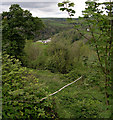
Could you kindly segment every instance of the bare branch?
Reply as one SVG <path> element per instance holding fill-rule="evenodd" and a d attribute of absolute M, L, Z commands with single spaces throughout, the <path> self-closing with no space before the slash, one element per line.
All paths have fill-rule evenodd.
<path fill-rule="evenodd" d="M 25 101 L 19 100 L 13 100 L 2 103 L 4 104 L 10 102 L 15 102 L 28 103 L 39 103 L 44 100 L 51 96 L 55 95 L 56 94 L 65 88 L 76 82 L 82 78 L 82 76 L 80 77 L 74 81 L 64 86 L 55 92 L 51 94 L 50 93 L 47 97 L 41 98 L 43 99 L 38 100 L 38 102 Z"/>

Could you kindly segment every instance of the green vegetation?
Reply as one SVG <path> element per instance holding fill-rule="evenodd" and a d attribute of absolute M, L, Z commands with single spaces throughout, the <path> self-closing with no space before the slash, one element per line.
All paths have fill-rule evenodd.
<path fill-rule="evenodd" d="M 112 76 L 111 74 L 113 73 L 112 68 L 112 53 L 113 47 L 112 43 L 113 39 L 113 30 L 112 32 L 113 26 L 113 13 L 112 15 L 113 2 L 109 1 L 109 2 L 98 3 L 94 0 L 92 1 L 86 1 L 87 8 L 83 12 L 84 17 L 83 18 L 79 18 L 84 20 L 84 22 L 81 26 L 81 23 L 76 30 L 85 38 L 91 41 L 91 45 L 94 46 L 96 53 L 98 58 L 99 64 L 100 69 L 105 78 L 104 79 L 104 90 L 103 90 L 105 94 L 106 100 L 106 111 L 111 110 L 111 118 L 112 116 L 112 110 L 111 106 L 113 106 L 112 102 L 113 98 L 112 89 L 111 87 L 113 82 L 112 80 Z M 74 16 L 75 11 L 72 11 L 74 10 L 70 7 L 74 7 L 74 3 L 72 3 L 69 1 L 65 1 L 63 2 L 58 4 L 58 7 L 59 5 L 61 11 L 67 11 L 70 17 L 73 16 Z M 85 28 L 88 29 L 89 33 L 90 33 L 91 39 L 87 38 L 84 34 L 84 33 L 81 32 L 81 28 Z"/>
<path fill-rule="evenodd" d="M 23 50 L 25 46 L 25 40 L 33 39 L 35 34 L 38 34 L 39 30 L 41 30 L 43 28 L 43 24 L 41 20 L 37 17 L 32 17 L 32 15 L 28 10 L 24 10 L 17 4 L 13 4 L 15 5 L 11 5 L 10 9 L 9 7 L 9 12 L 3 12 L 2 15 L 3 16 L 2 19 L 2 23 L 3 29 L 2 27 L 3 41 L 2 43 L 3 51 L 6 51 L 8 55 L 15 56 L 17 58 L 21 59 L 21 58 L 23 54 Z"/>
<path fill-rule="evenodd" d="M 65 85 L 71 82 L 79 77 L 83 75 L 84 76 L 83 80 L 81 80 L 76 83 L 65 89 L 61 92 L 52 97 L 53 98 L 55 103 L 54 105 L 54 109 L 57 114 L 58 119 L 59 118 L 71 118 L 101 118 L 105 117 L 105 118 L 109 117 L 110 113 L 111 112 L 105 110 L 106 107 L 104 103 L 105 99 L 103 91 L 102 91 L 104 83 L 103 79 L 104 77 L 100 71 L 99 71 L 97 59 L 96 54 L 93 49 L 89 46 L 85 39 L 82 39 L 82 37 L 78 37 L 78 34 L 74 34 L 74 30 L 69 30 L 58 34 L 53 37 L 52 38 L 52 42 L 47 44 L 45 44 L 37 42 L 30 43 L 30 41 L 26 44 L 25 51 L 29 56 L 27 59 L 29 60 L 30 68 L 36 68 L 33 70 L 35 75 L 39 79 L 39 83 L 43 85 L 41 86 L 50 93 L 52 93 L 60 88 Z M 73 38 L 75 38 L 77 37 L 76 41 L 72 42 Z M 72 33 L 70 37 L 68 37 L 68 33 L 70 36 L 70 33 Z M 38 59 L 43 56 L 43 59 Z M 38 64 L 43 61 L 43 64 Z M 76 111 L 76 116 L 75 114 Z"/>
<path fill-rule="evenodd" d="M 42 87 L 42 85 L 38 83 L 38 78 L 35 77 L 32 70 L 30 70 L 25 67 L 21 67 L 21 64 L 18 59 L 16 59 L 13 57 L 8 56 L 10 55 L 4 54 L 3 59 L 3 66 L 2 70 L 3 70 L 2 76 L 3 82 L 2 80 L 3 96 L 3 119 L 28 119 L 44 118 L 54 118 L 55 115 L 54 114 L 52 111 L 52 106 L 51 101 L 50 99 L 47 103 L 46 101 L 41 103 L 40 99 L 46 95 L 48 93 Z"/>
<path fill-rule="evenodd" d="M 106 18 L 108 17 L 112 20 L 110 16 L 104 15 L 102 13 L 98 7 L 100 5 L 95 2 L 85 2 L 88 6 L 84 12 L 84 17 L 77 19 L 69 19 L 70 23 L 66 21 L 66 19 L 49 18 L 45 18 L 41 19 L 32 17 L 31 13 L 25 9 L 25 11 L 17 4 L 11 5 L 9 12 L 3 12 L 3 36 L 2 71 L 3 87 L 3 113 L 2 115 L 3 119 L 41 119 L 45 118 L 46 119 L 51 118 L 55 119 L 68 118 L 70 119 L 75 118 L 112 118 L 111 103 L 112 99 L 111 90 L 111 84 L 112 80 L 110 75 L 111 73 L 111 66 L 110 58 L 112 49 L 112 35 L 110 31 L 111 25 L 112 24 L 108 25 L 110 21 Z M 69 7 L 74 7 L 74 4 L 68 1 L 59 4 L 60 10 L 69 12 L 70 17 L 74 15 L 75 11 Z M 82 79 L 67 87 L 61 91 L 49 97 L 50 94 L 58 90 L 64 86 L 74 81 L 82 75 Z M 43 43 L 37 40 L 43 40 L 51 38 L 51 41 L 47 43 Z M 104 4 L 107 9 L 109 14 L 111 9 L 108 4 L 112 5 L 110 3 Z M 73 29 L 73 23 L 76 26 Z M 98 24 L 96 20 L 98 16 Z M 22 25 L 24 21 L 25 26 Z M 44 30 L 42 28 L 45 26 Z"/>
<path fill-rule="evenodd" d="M 53 18 L 41 18 L 41 19 L 45 25 L 44 29 L 39 32 L 41 33 L 37 36 L 36 36 L 34 41 L 39 40 L 44 40 L 50 38 L 52 38 L 50 37 L 56 34 L 61 32 L 62 31 L 67 30 L 73 27 L 71 23 L 70 25 L 70 23 L 65 20 L 67 19 Z"/>
<path fill-rule="evenodd" d="M 25 49 L 24 47 L 24 51 L 26 55 L 24 58 L 23 62 L 25 66 L 36 69 L 45 69 L 45 65 L 47 57 L 47 53 L 48 55 L 47 50 L 48 45 L 43 45 L 43 43 L 29 41 L 26 43 Z"/>
<path fill-rule="evenodd" d="M 100 89 L 100 87 L 99 86 L 103 84 L 98 82 L 99 79 L 100 81 L 100 76 L 101 72 L 98 76 L 98 79 L 94 79 L 97 72 L 93 69 L 95 68 L 88 68 L 84 66 L 77 66 L 76 69 L 67 74 L 53 73 L 49 72 L 51 71 L 43 70 L 37 70 L 39 71 L 34 70 L 35 76 L 38 76 L 39 80 L 39 83 L 43 85 L 43 88 L 52 93 L 55 91 L 56 91 L 65 85 L 71 82 L 76 79 L 82 74 L 83 75 L 84 73 L 84 78 L 76 83 L 66 88 L 62 91 L 51 97 L 54 101 L 55 102 L 54 107 L 54 108 L 57 113 L 57 117 L 60 118 L 99 118 L 108 117 L 109 115 L 109 111 L 107 114 L 105 111 L 104 99 L 104 95 Z M 89 74 L 90 71 L 90 76 Z M 102 81 L 102 78 L 101 79 Z"/>

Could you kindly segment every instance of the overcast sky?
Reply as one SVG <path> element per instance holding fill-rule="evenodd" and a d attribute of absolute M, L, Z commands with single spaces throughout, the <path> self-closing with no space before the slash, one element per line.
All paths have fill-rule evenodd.
<path fill-rule="evenodd" d="M 11 4 L 15 4 L 15 3 L 20 5 L 23 9 L 26 9 L 30 11 L 35 18 L 35 16 L 40 17 L 54 17 L 61 18 L 68 17 L 67 13 L 65 12 L 60 11 L 57 4 L 60 2 L 65 1 L 63 0 L 0 0 L 1 1 L 0 4 L 0 14 L 3 11 L 8 11 Z M 76 17 L 77 19 L 77 17 L 82 15 L 82 10 L 86 9 L 85 8 L 85 1 L 87 0 L 69 0 L 75 3 L 75 8 L 74 8 L 76 12 L 75 16 L 73 17 Z M 102 2 L 108 1 L 110 0 L 99 0 L 97 1 Z"/>

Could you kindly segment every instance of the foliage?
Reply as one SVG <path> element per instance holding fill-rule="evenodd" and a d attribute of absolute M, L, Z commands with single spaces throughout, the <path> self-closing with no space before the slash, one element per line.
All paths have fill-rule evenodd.
<path fill-rule="evenodd" d="M 48 51 L 48 55 L 49 55 L 47 64 L 47 68 L 53 72 L 59 72 L 65 74 L 70 72 L 71 70 L 76 68 L 76 65 L 81 64 L 85 64 L 87 58 L 91 59 L 95 58 L 95 53 L 90 50 L 89 46 L 85 44 L 81 37 L 78 35 L 77 34 L 77 33 L 72 30 L 68 30 L 68 31 L 61 33 L 60 33 L 52 38 L 52 41 L 50 45 L 49 43 Z M 91 56 L 92 52 L 94 55 Z"/>
<path fill-rule="evenodd" d="M 73 70 L 73 77 L 74 75 L 76 76 L 72 78 L 71 74 L 70 73 L 65 75 L 56 73 L 51 73 L 50 71 L 40 70 L 34 70 L 39 79 L 39 83 L 43 83 L 43 88 L 46 89 L 45 87 L 47 86 L 49 91 L 52 93 L 56 91 L 65 85 L 71 82 L 76 79 L 82 74 L 83 75 L 84 73 L 84 79 L 82 80 L 80 80 L 72 85 L 66 88 L 54 96 L 51 97 L 55 99 L 54 100 L 55 102 L 54 107 L 57 113 L 57 116 L 59 119 L 64 118 L 68 119 L 69 118 L 109 118 L 109 113 L 105 111 L 105 106 L 104 102 L 105 100 L 104 95 L 100 89 L 100 83 L 97 84 L 97 81 L 100 80 L 102 81 L 104 79 L 99 77 L 98 78 L 97 80 L 94 80 L 94 76 L 97 74 L 94 70 L 93 72 L 91 67 L 88 68 L 88 67 L 79 66 L 79 64 L 77 68 L 76 66 L 76 71 L 74 72 Z M 91 72 L 92 76 L 88 74 Z M 68 75 L 70 75 L 70 79 L 69 77 Z M 77 71 L 78 69 L 78 73 Z M 88 75 L 90 76 L 87 76 Z"/>
<path fill-rule="evenodd" d="M 90 29 L 91 37 L 92 35 L 91 43 L 95 48 L 96 53 L 97 53 L 99 64 L 104 76 L 105 76 L 105 89 L 106 103 L 107 107 L 110 103 L 111 105 L 109 98 L 111 95 L 110 91 L 111 87 L 110 88 L 112 80 L 111 77 L 111 61 L 112 47 L 112 29 L 111 31 L 112 25 L 111 23 L 112 19 L 112 15 L 110 15 L 110 13 L 112 10 L 112 3 L 108 2 L 102 3 L 98 3 L 93 1 L 91 2 L 86 2 L 87 6 L 88 6 L 84 12 L 83 10 L 84 17 L 86 21 L 86 26 Z M 99 6 L 100 7 L 103 6 L 100 10 Z M 106 15 L 103 13 L 106 12 Z M 95 30 L 96 29 L 98 30 Z"/>
<path fill-rule="evenodd" d="M 49 38 L 50 38 L 56 34 L 62 32 L 63 31 L 70 30 L 68 29 L 72 28 L 72 24 L 68 23 L 65 18 L 41 18 L 41 19 L 43 22 L 45 26 L 43 30 L 41 30 L 39 35 L 35 36 L 35 40 L 33 41 L 40 40 L 45 40 Z"/>
<path fill-rule="evenodd" d="M 3 56 L 2 75 L 2 79 L 3 97 L 3 119 L 26 119 L 49 118 L 54 118 L 55 116 L 54 112 L 51 111 L 53 111 L 52 108 L 51 100 L 47 101 L 44 101 L 40 102 L 40 99 L 46 95 L 47 93 L 41 86 L 38 82 L 38 78 L 35 77 L 32 70 L 28 70 L 27 68 L 23 67 L 21 67 L 21 63 L 16 59 L 13 57 L 8 56 L 10 55 L 4 54 Z"/>
<path fill-rule="evenodd" d="M 16 57 L 16 58 L 20 58 L 21 55 L 22 57 L 24 47 L 25 45 L 25 41 L 26 39 L 30 39 L 34 37 L 35 34 L 38 34 L 39 30 L 43 28 L 43 24 L 41 20 L 37 17 L 32 17 L 32 14 L 27 10 L 23 10 L 18 4 L 14 4 L 9 8 L 9 12 L 3 12 L 2 15 L 3 16 L 2 19 L 3 23 L 2 21 L 3 31 L 2 29 L 3 37 L 3 51 L 5 51 L 10 55 L 12 55 Z"/>
<path fill-rule="evenodd" d="M 1 51 L 0 54 L 0 103 L 2 103 L 2 56 Z M 2 104 L 0 106 L 0 119 L 2 119 Z"/>
<path fill-rule="evenodd" d="M 50 57 L 48 59 L 47 68 L 53 72 L 58 72 L 63 73 L 63 74 L 68 72 L 70 69 L 71 65 L 70 61 L 71 63 L 69 55 L 69 49 L 65 44 L 64 46 L 61 42 L 59 43 L 60 42 L 53 43 L 55 42 L 51 43 L 51 44 L 49 48 L 49 55 Z"/>
<path fill-rule="evenodd" d="M 81 35 L 76 31 L 73 29 L 69 29 L 69 30 L 61 32 L 53 36 L 52 39 L 53 42 L 58 42 L 59 41 L 65 44 L 66 45 L 68 45 L 74 43 L 74 42 L 79 40 L 82 39 Z"/>
<path fill-rule="evenodd" d="M 78 119 L 83 118 L 102 118 L 98 115 L 101 113 L 99 112 L 103 110 L 101 108 L 100 110 L 102 103 L 98 100 L 96 100 L 90 97 L 90 95 L 86 94 L 88 95 L 83 95 L 81 98 L 81 95 L 73 93 L 73 96 L 71 95 L 67 97 L 66 91 L 65 93 L 61 99 L 62 99 L 64 108 L 61 108 L 65 111 L 61 113 L 60 116 L 61 117 L 65 116 L 65 118 L 80 118 Z M 69 102 L 67 104 L 66 101 L 63 100 L 65 99 Z"/>
<path fill-rule="evenodd" d="M 54 36 L 52 39 L 51 43 L 45 44 L 37 42 L 33 42 L 31 41 L 27 42 L 24 50 L 26 54 L 26 56 L 23 62 L 27 67 L 38 69 L 48 69 L 52 71 L 53 72 L 59 72 L 64 74 L 69 72 L 73 69 L 75 68 L 76 64 L 78 64 L 79 61 L 84 63 L 85 60 L 88 56 L 90 60 L 91 59 L 90 55 L 93 54 L 90 52 L 92 52 L 88 46 L 83 43 L 85 42 L 80 41 L 81 37 L 73 32 L 73 30 L 71 30 L 61 33 L 59 33 L 59 35 Z M 70 37 L 68 37 L 68 33 L 69 34 L 72 33 Z M 76 40 L 74 43 L 74 39 Z M 94 57 L 94 55 L 91 56 Z"/>
<path fill-rule="evenodd" d="M 88 6 L 84 12 L 84 17 L 77 21 L 73 21 L 70 23 L 75 25 L 76 30 L 72 29 L 65 31 L 59 30 L 59 29 L 70 28 L 64 21 L 56 23 L 54 22 L 48 23 L 45 18 L 46 24 L 47 22 L 46 30 L 41 33 L 41 38 L 48 38 L 50 31 L 52 31 L 51 35 L 58 33 L 52 37 L 52 42 L 47 44 L 41 44 L 43 43 L 29 41 L 25 42 L 25 39 L 33 39 L 33 37 L 37 39 L 37 34 L 42 27 L 42 23 L 40 19 L 32 17 L 30 12 L 22 9 L 16 4 L 11 6 L 9 12 L 3 12 L 3 47 L 9 55 L 3 53 L 3 107 L 3 119 L 21 119 L 56 118 L 56 117 L 61 118 L 110 118 L 111 114 L 110 107 L 109 105 L 106 110 L 105 101 L 109 102 L 109 93 L 106 85 L 111 85 L 110 76 L 110 59 L 112 48 L 112 42 L 111 40 L 112 36 L 111 27 L 109 23 L 111 19 L 109 12 L 111 8 L 107 2 L 102 4 L 94 2 L 86 2 L 87 6 Z M 76 79 L 82 75 L 83 79 L 65 89 L 59 93 L 55 97 L 51 96 L 55 99 L 48 99 L 41 102 L 39 100 L 49 94 L 47 91 L 54 92 L 60 88 Z M 67 11 L 70 17 L 74 16 L 75 11 L 69 7 L 74 7 L 74 4 L 68 1 L 58 4 L 61 11 Z M 108 13 L 106 16 L 99 8 L 100 5 L 105 5 L 105 8 Z M 21 57 L 23 64 L 28 67 L 34 69 L 34 71 L 20 65 L 22 65 L 17 58 Z M 26 54 L 23 58 L 22 56 L 23 49 Z M 88 42 L 89 42 L 92 47 L 89 47 Z M 94 47 L 95 47 L 96 52 L 93 51 Z M 44 36 L 43 35 L 44 33 L 48 33 Z M 12 54 L 16 57 L 11 57 Z M 58 26 L 58 29 L 54 27 Z M 103 74 L 104 71 L 107 74 Z M 107 83 L 104 77 L 106 77 Z M 46 69 L 51 71 L 44 70 Z M 59 33 L 59 31 L 63 31 Z"/>
<path fill-rule="evenodd" d="M 26 53 L 25 59 L 23 59 L 23 64 L 28 67 L 30 68 L 37 69 L 46 69 L 46 60 L 48 56 L 47 55 L 47 50 L 48 46 L 46 43 L 46 45 L 42 43 L 37 42 L 27 41 L 24 49 L 25 55 Z"/>
<path fill-rule="evenodd" d="M 75 10 L 71 9 L 72 6 L 73 8 L 75 4 L 73 2 L 67 1 L 63 1 L 62 3 L 58 3 L 58 7 L 62 7 L 59 9 L 62 11 L 67 11 L 69 16 L 72 17 L 70 16 L 74 16 L 75 12 Z M 69 10 L 69 8 L 70 8 L 70 9 Z"/>
<path fill-rule="evenodd" d="M 111 85 L 112 81 L 111 74 L 112 74 L 111 67 L 112 60 L 111 59 L 113 46 L 112 48 L 113 41 L 112 32 L 113 27 L 112 10 L 113 2 L 109 1 L 111 2 L 98 3 L 94 0 L 92 1 L 86 1 L 87 8 L 83 12 L 84 17 L 83 18 L 79 18 L 85 20 L 81 26 L 81 23 L 78 27 L 76 26 L 75 26 L 77 31 L 85 38 L 91 41 L 91 45 L 93 45 L 97 54 L 99 67 L 100 67 L 102 72 L 105 77 L 104 79 L 105 87 L 104 85 L 105 89 L 106 103 L 107 107 L 109 107 L 108 105 L 111 104 L 109 98 L 111 95 Z M 85 28 L 89 32 L 91 37 L 90 39 L 86 37 L 84 33 L 82 33 L 80 28 Z M 68 2 L 69 5 L 70 3 L 68 0 L 67 2 L 59 3 L 58 6 L 61 7 L 62 6 L 63 8 L 59 10 L 65 10 L 65 6 Z M 72 6 L 67 6 L 66 10 L 71 18 L 71 14 L 70 16 L 69 11 L 70 7 L 74 7 Z M 108 111 L 109 108 L 107 108 Z M 60 6 L 59 5 L 60 3 Z"/>

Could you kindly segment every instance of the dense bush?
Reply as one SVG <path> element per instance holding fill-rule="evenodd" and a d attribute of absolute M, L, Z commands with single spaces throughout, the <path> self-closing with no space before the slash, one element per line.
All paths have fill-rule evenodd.
<path fill-rule="evenodd" d="M 105 105 L 104 107 L 103 104 L 103 103 L 97 99 L 93 98 L 91 93 L 87 94 L 82 93 L 82 95 L 78 93 L 79 94 L 74 94 L 73 92 L 73 96 L 69 95 L 66 94 L 66 91 L 60 100 L 58 100 L 57 107 L 57 108 L 59 115 L 60 118 L 71 118 L 69 119 L 74 118 L 102 118 L 101 115 L 101 114 L 104 110 Z M 58 108 L 59 107 L 63 110 L 59 110 Z M 58 105 L 62 105 L 61 107 Z M 62 111 L 64 112 L 61 112 Z"/>
<path fill-rule="evenodd" d="M 25 59 L 23 59 L 23 62 L 25 66 L 35 69 L 45 69 L 46 68 L 45 64 L 46 64 L 47 55 L 46 51 L 48 50 L 45 50 L 47 46 L 48 45 L 41 44 L 43 43 L 34 42 L 34 43 L 31 41 L 27 41 L 26 45 L 25 46 L 24 51 L 26 55 L 25 54 Z"/>
<path fill-rule="evenodd" d="M 59 72 L 65 74 L 63 73 L 67 73 L 71 70 L 69 69 L 72 69 L 72 65 L 71 67 L 72 62 L 70 58 L 69 50 L 68 46 L 64 45 L 62 44 L 64 43 L 58 43 L 60 42 L 56 43 L 53 43 L 50 45 L 48 50 L 49 56 L 47 63 L 47 68 L 53 72 Z"/>
<path fill-rule="evenodd" d="M 95 55 L 94 52 L 92 52 L 87 44 L 84 44 L 83 41 L 75 41 L 75 42 L 71 44 L 67 44 L 67 43 L 66 39 L 63 43 L 61 40 L 60 42 L 57 38 L 56 41 L 52 41 L 48 48 L 48 56 L 49 56 L 46 64 L 48 69 L 52 71 L 53 72 L 59 72 L 64 74 L 68 73 L 72 70 L 80 68 L 81 70 L 80 66 L 84 66 L 88 64 L 88 62 L 92 60 L 93 59 L 95 59 Z"/>
<path fill-rule="evenodd" d="M 69 30 L 66 31 L 66 30 L 59 33 L 53 36 L 52 38 L 54 42 L 58 42 L 59 41 L 65 44 L 70 44 L 74 43 L 74 42 L 79 40 L 82 39 L 81 35 L 78 33 L 80 32 L 78 32 L 73 29 L 69 29 Z"/>
<path fill-rule="evenodd" d="M 52 112 L 52 105 L 50 101 L 44 101 L 40 102 L 40 99 L 44 97 L 47 93 L 41 86 L 38 82 L 38 79 L 34 76 L 32 71 L 24 67 L 21 67 L 21 63 L 16 59 L 14 57 L 10 57 L 10 56 L 6 54 L 4 55 L 3 56 L 3 64 L 2 68 L 3 90 L 3 119 L 10 119 L 8 118 L 15 119 L 20 119 L 20 118 L 24 119 L 33 118 L 31 119 L 42 118 L 48 118 L 55 117 L 54 112 Z"/>

